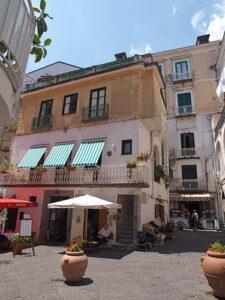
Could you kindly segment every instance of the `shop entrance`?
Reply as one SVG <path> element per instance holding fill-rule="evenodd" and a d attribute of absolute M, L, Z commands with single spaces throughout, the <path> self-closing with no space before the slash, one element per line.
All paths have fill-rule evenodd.
<path fill-rule="evenodd" d="M 202 209 L 200 203 L 201 202 L 189 202 L 185 203 L 185 208 L 187 209 L 190 214 L 190 217 L 193 211 L 193 210 L 197 210 L 196 211 L 198 214 L 200 218 L 201 216 Z"/>
<path fill-rule="evenodd" d="M 107 220 L 108 210 L 106 209 L 100 209 L 102 210 L 96 209 L 88 209 L 87 226 L 87 240 L 90 241 L 96 241 L 98 237 L 98 233 L 102 227 L 106 224 L 107 224 Z"/>
<path fill-rule="evenodd" d="M 7 218 L 5 226 L 5 232 L 15 232 L 16 226 L 17 217 L 18 213 L 18 209 L 8 209 L 7 212 Z"/>
<path fill-rule="evenodd" d="M 68 209 L 50 209 L 49 212 L 49 221 L 48 232 L 49 238 L 48 236 L 49 241 L 54 242 L 66 242 L 67 238 L 67 225 Z M 68 199 L 68 197 L 55 196 L 51 196 L 51 203 L 60 201 Z"/>

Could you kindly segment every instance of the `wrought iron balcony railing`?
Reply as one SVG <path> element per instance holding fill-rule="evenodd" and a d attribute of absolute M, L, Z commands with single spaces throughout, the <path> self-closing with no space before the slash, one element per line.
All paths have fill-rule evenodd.
<path fill-rule="evenodd" d="M 184 72 L 174 73 L 173 76 L 173 80 L 174 82 L 179 81 L 191 80 L 192 78 L 192 72 L 190 71 L 186 71 L 188 72 Z"/>
<path fill-rule="evenodd" d="M 32 129 L 36 129 L 51 128 L 52 126 L 53 119 L 53 115 L 45 115 L 47 116 L 37 117 L 33 118 L 32 127 Z"/>
<path fill-rule="evenodd" d="M 18 171 L 11 171 L 4 174 L 0 174 L 0 185 L 3 186 L 65 186 L 71 185 L 72 186 L 90 186 L 109 185 L 107 186 L 115 185 L 148 187 L 150 183 L 150 172 L 148 166 L 141 165 L 137 165 L 137 167 L 132 169 L 128 169 L 126 165 L 105 165 L 100 167 L 78 167 L 73 170 L 61 169 L 46 169 L 45 171 L 29 170 L 22 169 Z"/>
<path fill-rule="evenodd" d="M 183 106 L 178 106 L 178 114 L 181 115 L 185 114 L 189 114 L 193 113 L 193 110 L 192 105 L 185 105 Z"/>
<path fill-rule="evenodd" d="M 86 122 L 99 119 L 106 119 L 108 118 L 109 106 L 107 103 L 102 105 L 96 106 L 92 106 L 83 108 L 83 112 L 82 121 L 85 122 Z"/>
<path fill-rule="evenodd" d="M 194 157 L 198 157 L 200 155 L 199 148 L 195 148 L 196 147 L 192 148 L 183 148 L 177 149 L 177 157 L 180 158 Z"/>
<path fill-rule="evenodd" d="M 171 181 L 170 186 L 170 190 L 175 191 L 175 190 L 180 191 L 206 191 L 207 189 L 206 181 L 204 178 L 198 179 L 179 179 L 175 178 Z"/>

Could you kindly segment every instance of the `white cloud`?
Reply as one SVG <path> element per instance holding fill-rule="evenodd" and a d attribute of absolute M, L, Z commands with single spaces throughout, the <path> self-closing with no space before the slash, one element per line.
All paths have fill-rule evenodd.
<path fill-rule="evenodd" d="M 143 47 L 141 48 L 142 47 L 138 48 L 135 48 L 134 45 L 131 45 L 130 51 L 129 52 L 131 56 L 132 54 L 132 56 L 136 54 L 144 54 L 148 53 L 152 51 L 152 49 L 148 43 Z"/>
<path fill-rule="evenodd" d="M 195 13 L 192 18 L 191 21 L 192 26 L 200 32 L 204 33 L 206 30 L 207 26 L 207 22 L 205 20 L 205 10 L 203 9 L 204 10 L 200 10 Z"/>
<path fill-rule="evenodd" d="M 172 12 L 174 16 L 175 16 L 178 9 L 177 5 L 174 4 L 172 7 Z"/>
<path fill-rule="evenodd" d="M 191 23 L 194 29 L 196 29 L 199 33 L 203 34 L 208 33 L 210 34 L 210 40 L 214 40 L 221 39 L 225 29 L 225 0 L 218 0 L 213 6 L 212 13 L 208 16 L 206 16 L 205 11 L 204 9 L 196 12 L 193 16 L 191 20 Z"/>

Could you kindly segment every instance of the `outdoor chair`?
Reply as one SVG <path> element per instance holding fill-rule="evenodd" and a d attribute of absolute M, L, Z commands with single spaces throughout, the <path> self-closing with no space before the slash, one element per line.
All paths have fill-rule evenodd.
<path fill-rule="evenodd" d="M 147 251 L 148 249 L 148 243 L 146 235 L 146 232 L 142 231 L 138 231 L 137 234 L 137 250 L 142 250 Z"/>

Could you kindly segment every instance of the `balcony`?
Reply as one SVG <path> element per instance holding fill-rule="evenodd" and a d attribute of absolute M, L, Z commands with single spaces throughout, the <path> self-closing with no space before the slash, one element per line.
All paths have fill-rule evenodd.
<path fill-rule="evenodd" d="M 78 167 L 74 170 L 60 169 L 50 169 L 40 172 L 41 171 L 22 169 L 18 171 L 11 171 L 6 174 L 0 174 L 0 185 L 5 187 L 10 186 L 72 186 L 70 187 L 81 186 L 93 187 L 104 186 L 114 186 L 149 187 L 150 180 L 149 177 L 150 171 L 148 167 L 143 165 L 139 165 L 133 169 L 128 169 L 126 165 L 117 165 L 105 166 L 107 165 L 99 167 Z"/>
<path fill-rule="evenodd" d="M 199 157 L 200 155 L 200 149 L 198 148 L 179 148 L 181 149 L 177 149 L 177 158 L 192 158 Z"/>
<path fill-rule="evenodd" d="M 99 120 L 104 120 L 108 119 L 108 116 L 109 106 L 107 103 L 102 105 L 96 106 L 92 106 L 83 108 L 83 112 L 82 121 L 85 122 L 89 122 Z"/>
<path fill-rule="evenodd" d="M 53 117 L 53 115 L 46 115 L 48 116 L 37 117 L 33 118 L 32 127 L 33 130 L 37 129 L 41 129 L 50 128 L 52 127 Z"/>
<path fill-rule="evenodd" d="M 192 105 L 185 105 L 183 106 L 178 106 L 178 115 L 184 115 L 193 114 L 193 109 Z"/>
<path fill-rule="evenodd" d="M 180 179 L 174 178 L 170 184 L 170 190 L 173 191 L 180 191 L 185 192 L 185 191 L 189 192 L 193 191 L 191 192 L 207 191 L 206 181 L 205 178 L 197 179 Z"/>
<path fill-rule="evenodd" d="M 182 82 L 185 81 L 192 81 L 192 73 L 191 71 L 187 71 L 187 72 L 178 73 L 174 73 L 173 76 L 173 82 L 176 83 Z"/>

